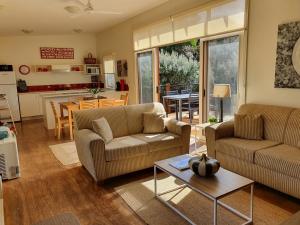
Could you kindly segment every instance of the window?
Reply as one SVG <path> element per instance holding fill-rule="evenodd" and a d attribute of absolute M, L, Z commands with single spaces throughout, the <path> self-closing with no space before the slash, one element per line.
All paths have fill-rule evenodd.
<path fill-rule="evenodd" d="M 105 88 L 114 89 L 115 89 L 115 60 L 113 56 L 106 56 L 104 57 L 103 58 L 104 71 L 105 79 Z"/>
<path fill-rule="evenodd" d="M 154 90 L 153 85 L 153 55 L 152 51 L 148 51 L 146 52 L 138 53 L 137 56 L 138 78 L 139 76 L 139 91 L 140 103 L 149 103 L 153 102 L 153 94 Z"/>

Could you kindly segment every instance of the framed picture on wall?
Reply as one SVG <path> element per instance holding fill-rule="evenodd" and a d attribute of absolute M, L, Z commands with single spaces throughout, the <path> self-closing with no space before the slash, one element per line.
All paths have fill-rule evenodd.
<path fill-rule="evenodd" d="M 300 88 L 300 21 L 292 22 L 278 25 L 277 55 L 276 61 L 275 80 L 275 85 L 274 83 L 275 88 Z"/>

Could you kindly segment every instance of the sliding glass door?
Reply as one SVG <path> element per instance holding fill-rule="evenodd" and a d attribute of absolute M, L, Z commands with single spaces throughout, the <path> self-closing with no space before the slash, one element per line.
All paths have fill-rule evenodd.
<path fill-rule="evenodd" d="M 142 103 L 149 103 L 153 102 L 154 90 L 154 84 L 153 73 L 154 75 L 153 66 L 153 54 L 152 49 L 151 51 L 141 52 L 142 53 L 137 53 L 137 65 L 139 84 L 139 102 Z"/>
<path fill-rule="evenodd" d="M 220 99 L 213 97 L 214 84 L 230 84 L 231 92 L 231 97 L 224 98 L 224 107 L 223 105 L 224 113 L 224 121 L 232 119 L 236 110 L 238 106 L 238 85 L 239 63 L 240 36 L 232 36 L 214 40 L 211 40 L 206 43 L 207 53 L 207 59 L 206 86 L 206 95 L 207 117 L 214 117 L 219 118 L 220 114 L 220 105 L 219 103 Z"/>

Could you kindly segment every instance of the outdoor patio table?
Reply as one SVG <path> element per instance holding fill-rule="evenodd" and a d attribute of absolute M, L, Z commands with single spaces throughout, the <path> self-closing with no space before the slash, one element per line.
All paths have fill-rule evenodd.
<path fill-rule="evenodd" d="M 191 94 L 180 94 L 176 95 L 169 95 L 163 96 L 163 104 L 165 107 L 165 101 L 168 100 L 172 100 L 177 102 L 178 104 L 179 120 L 180 121 L 182 121 L 182 104 L 183 100 L 188 100 L 190 95 Z"/>

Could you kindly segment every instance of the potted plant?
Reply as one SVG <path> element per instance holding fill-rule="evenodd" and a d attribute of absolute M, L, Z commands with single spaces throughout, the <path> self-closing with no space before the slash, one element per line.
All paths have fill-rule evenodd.
<path fill-rule="evenodd" d="M 217 118 L 214 116 L 210 116 L 208 120 L 208 121 L 210 124 L 214 124 L 218 123 Z"/>
<path fill-rule="evenodd" d="M 88 89 L 88 93 L 89 91 L 93 96 L 94 98 L 98 98 L 99 96 L 100 91 L 101 93 L 101 89 L 99 88 L 92 88 Z"/>

